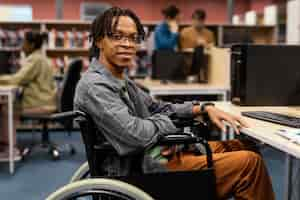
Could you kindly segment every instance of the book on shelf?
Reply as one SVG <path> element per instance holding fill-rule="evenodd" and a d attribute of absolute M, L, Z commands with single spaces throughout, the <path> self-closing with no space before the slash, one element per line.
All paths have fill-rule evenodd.
<path fill-rule="evenodd" d="M 24 29 L 20 29 L 15 31 L 16 30 L 12 30 L 2 29 L 0 27 L 0 48 L 17 48 L 21 46 L 24 39 L 24 34 L 25 30 Z"/>
<path fill-rule="evenodd" d="M 52 49 L 59 48 L 63 48 L 67 49 L 74 48 L 89 48 L 89 43 L 88 39 L 89 33 L 88 31 L 78 31 L 75 29 L 74 29 L 70 31 L 57 31 L 56 29 L 52 29 L 48 34 L 48 48 Z"/>

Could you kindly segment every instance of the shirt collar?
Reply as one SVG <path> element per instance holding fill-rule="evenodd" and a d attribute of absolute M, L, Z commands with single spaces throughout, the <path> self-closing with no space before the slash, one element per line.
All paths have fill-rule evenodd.
<path fill-rule="evenodd" d="M 117 88 L 119 90 L 124 89 L 124 84 L 122 84 L 122 81 L 112 75 L 112 73 L 102 64 L 96 59 L 94 59 L 91 61 L 90 70 L 93 72 L 95 72 L 105 76 L 108 81 L 112 83 L 112 86 Z M 125 76 L 124 79 L 126 81 L 128 81 L 128 79 L 127 75 L 123 75 Z"/>

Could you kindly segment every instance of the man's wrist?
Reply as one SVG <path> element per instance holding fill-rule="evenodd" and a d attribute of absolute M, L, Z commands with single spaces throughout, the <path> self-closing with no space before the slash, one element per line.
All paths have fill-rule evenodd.
<path fill-rule="evenodd" d="M 201 106 L 199 105 L 195 105 L 194 104 L 193 109 L 192 111 L 194 115 L 197 115 L 201 113 Z"/>
<path fill-rule="evenodd" d="M 212 103 L 207 102 L 209 103 L 203 103 L 201 106 L 201 107 L 200 111 L 203 112 L 207 112 L 209 109 L 214 107 L 216 105 Z"/>
<path fill-rule="evenodd" d="M 194 115 L 197 115 L 201 113 L 201 106 L 199 101 L 193 100 L 195 101 L 192 101 L 193 108 L 192 111 Z"/>

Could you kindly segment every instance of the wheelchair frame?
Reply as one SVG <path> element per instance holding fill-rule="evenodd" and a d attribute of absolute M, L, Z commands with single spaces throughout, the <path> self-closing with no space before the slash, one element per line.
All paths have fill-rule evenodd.
<path fill-rule="evenodd" d="M 58 198 L 52 197 L 47 199 L 48 200 L 74 199 L 74 197 L 83 194 L 93 194 L 93 199 L 98 199 L 99 190 L 104 186 L 97 182 L 106 181 L 111 182 L 110 191 L 114 191 L 116 185 L 122 185 L 123 191 L 118 193 L 130 193 L 131 190 L 141 195 L 133 198 L 134 199 L 160 199 L 164 200 L 171 199 L 176 200 L 189 198 L 187 199 L 203 199 L 212 200 L 216 199 L 216 188 L 215 177 L 212 159 L 212 154 L 207 141 L 200 137 L 183 133 L 184 134 L 174 134 L 161 137 L 158 143 L 160 145 L 189 144 L 200 143 L 204 145 L 206 152 L 207 164 L 207 168 L 199 170 L 191 171 L 165 172 L 147 174 L 143 174 L 140 170 L 138 173 L 130 174 L 127 176 L 105 176 L 101 170 L 99 171 L 97 166 L 101 166 L 102 159 L 101 155 L 115 150 L 110 144 L 104 143 L 99 145 L 95 139 L 97 132 L 96 126 L 88 115 L 79 111 L 72 112 L 63 113 L 52 117 L 66 118 L 75 117 L 80 126 L 82 137 L 84 141 L 88 160 L 88 164 L 82 165 L 78 171 L 77 169 L 77 177 L 73 175 L 71 182 L 76 181 L 59 190 L 55 194 L 59 194 L 65 198 Z M 195 121 L 187 120 L 182 120 L 179 126 L 183 127 L 192 125 Z M 81 175 L 87 176 L 89 168 L 90 170 L 91 179 L 75 181 L 82 178 Z M 116 191 L 121 188 L 116 187 Z M 129 190 L 123 189 L 129 187 Z M 81 170 L 85 170 L 84 174 Z"/>

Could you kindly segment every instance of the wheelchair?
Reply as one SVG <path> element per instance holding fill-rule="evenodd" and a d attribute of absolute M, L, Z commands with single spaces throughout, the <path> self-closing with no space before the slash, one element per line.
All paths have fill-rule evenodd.
<path fill-rule="evenodd" d="M 122 176 L 118 175 L 107 175 L 101 168 L 102 164 L 107 156 L 117 156 L 121 159 L 128 159 L 127 156 L 120 156 L 110 144 L 106 141 L 99 142 L 98 138 L 104 139 L 104 136 L 99 132 L 90 116 L 84 112 L 78 111 L 73 111 L 60 114 L 55 114 L 54 118 L 74 118 L 79 124 L 86 151 L 88 161 L 81 166 L 76 172 L 72 178 L 69 184 L 61 188 L 49 196 L 46 200 L 73 200 L 77 199 L 108 200 L 166 200 L 170 199 L 174 200 L 191 199 L 212 200 L 217 199 L 216 194 L 216 183 L 211 150 L 206 139 L 200 136 L 206 132 L 207 135 L 208 128 L 204 124 L 192 119 L 175 118 L 173 121 L 176 126 L 181 128 L 182 133 L 178 133 L 161 136 L 156 145 L 183 145 L 185 149 L 191 144 L 201 144 L 205 152 L 207 164 L 206 168 L 200 170 L 186 171 L 175 171 L 148 173 L 144 173 L 142 169 L 141 157 L 144 153 L 144 150 L 136 155 L 128 156 L 135 159 L 130 159 L 130 169 L 128 174 Z"/>

